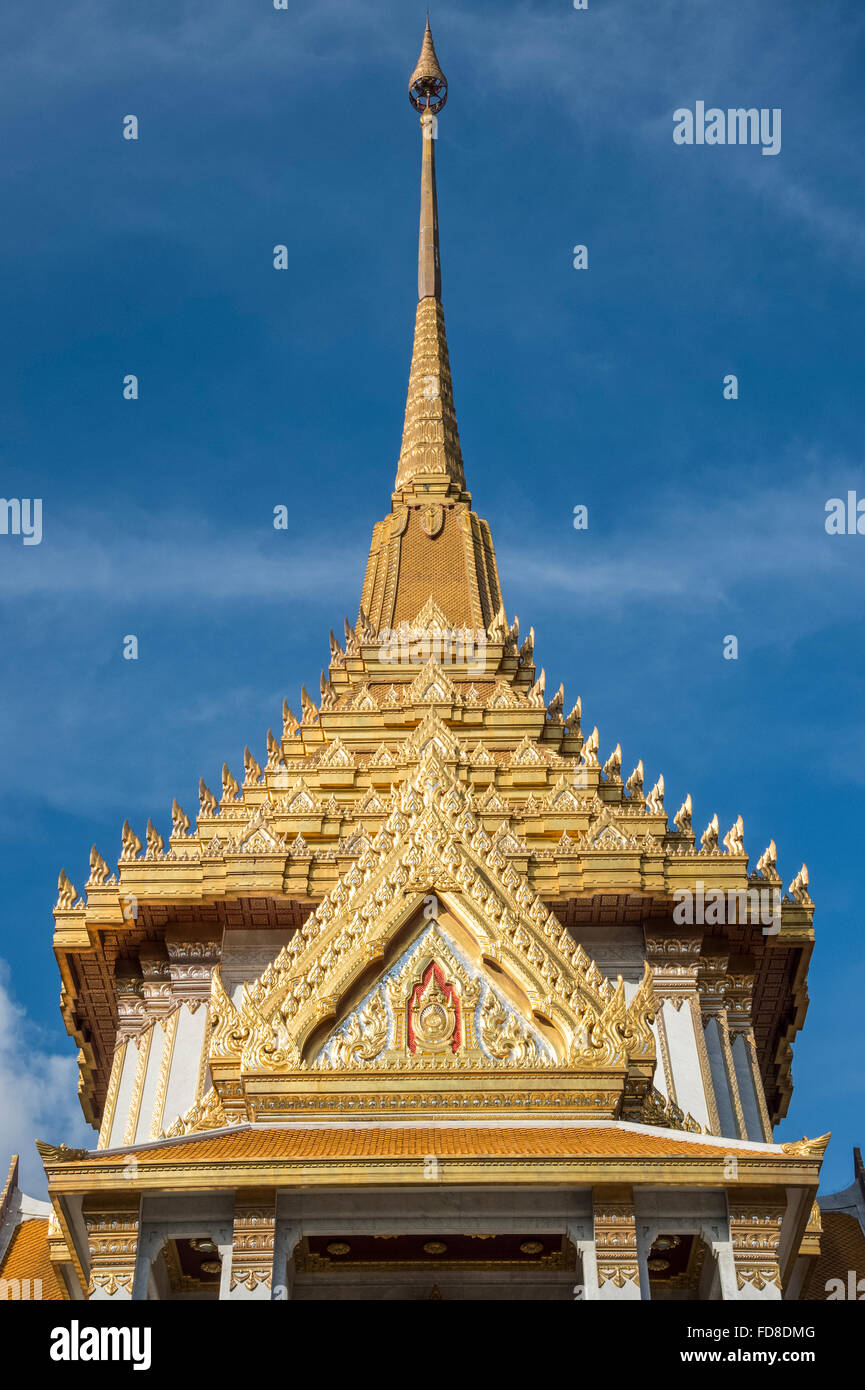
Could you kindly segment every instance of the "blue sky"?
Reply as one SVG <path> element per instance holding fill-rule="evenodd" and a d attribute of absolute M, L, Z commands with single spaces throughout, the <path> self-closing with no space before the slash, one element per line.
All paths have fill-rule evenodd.
<path fill-rule="evenodd" d="M 437 146 L 445 308 L 464 458 L 476 508 L 492 525 L 507 610 L 535 628 L 537 659 L 600 730 L 602 758 L 621 740 L 627 771 L 642 757 L 649 786 L 663 770 L 671 812 L 690 791 L 700 830 L 717 810 L 723 830 L 741 813 L 753 860 L 774 836 L 786 885 L 805 859 L 817 908 L 810 1014 L 795 1049 L 793 1104 L 779 1137 L 835 1133 L 823 1171 L 827 1191 L 851 1181 L 851 1145 L 865 1141 L 861 1052 L 865 954 L 859 921 L 865 746 L 862 721 L 865 536 L 826 536 L 825 501 L 864 488 L 862 413 L 865 216 L 861 178 L 864 11 L 856 3 L 750 0 L 590 0 L 590 7 L 481 1 L 434 8 L 432 27 L 451 91 Z M 326 664 L 328 629 L 356 612 L 371 526 L 388 509 L 401 430 L 415 302 L 419 132 L 404 90 L 420 45 L 425 12 L 400 0 L 294 0 L 280 13 L 267 0 L 123 6 L 80 0 L 41 16 L 24 4 L 6 10 L 0 30 L 0 113 L 6 210 L 0 229 L 3 293 L 0 493 L 44 499 L 42 545 L 0 536 L 2 903 L 0 939 L 0 1149 L 25 1145 L 25 1178 L 36 1181 L 30 1140 L 90 1137 L 76 1114 L 74 1048 L 60 1023 L 51 913 L 60 865 L 82 886 L 92 842 L 114 860 L 126 815 L 141 835 L 148 815 L 167 834 L 173 795 L 193 814 L 199 776 L 216 786 L 224 758 L 237 774 L 247 741 L 261 760 L 266 730 Z M 696 104 L 782 108 L 782 152 L 673 145 L 673 110 Z M 125 114 L 140 117 L 139 141 L 120 138 Z M 140 400 L 122 400 L 122 378 L 140 376 Z M 291 507 L 290 531 L 272 529 L 276 504 Z M 272 269 L 274 244 L 289 246 L 290 270 Z M 589 246 L 589 271 L 572 269 L 574 244 Z M 722 378 L 737 373 L 740 400 L 723 400 Z M 127 633 L 139 636 L 139 661 L 121 659 Z M 723 638 L 738 635 L 739 661 L 722 660 Z M 589 531 L 571 526 L 576 503 L 589 506 Z"/>

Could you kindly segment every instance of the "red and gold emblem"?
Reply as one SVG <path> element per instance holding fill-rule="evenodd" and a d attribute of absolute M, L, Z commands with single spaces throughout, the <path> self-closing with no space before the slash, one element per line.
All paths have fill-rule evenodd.
<path fill-rule="evenodd" d="M 408 1002 L 407 1033 L 409 1050 L 413 1053 L 441 1054 L 449 1050 L 455 1052 L 459 1049 L 461 1038 L 459 1001 L 453 985 L 446 982 L 445 976 L 436 962 L 432 960 L 420 981 L 414 986 Z"/>

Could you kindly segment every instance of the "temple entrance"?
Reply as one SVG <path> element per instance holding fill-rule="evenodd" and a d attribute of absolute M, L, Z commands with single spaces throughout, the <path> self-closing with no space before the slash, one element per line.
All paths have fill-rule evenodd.
<path fill-rule="evenodd" d="M 655 1237 L 647 1258 L 651 1301 L 709 1301 L 719 1296 L 717 1281 L 717 1263 L 708 1246 L 698 1233 L 684 1234 L 660 1234 Z"/>
<path fill-rule="evenodd" d="M 295 1252 L 296 1273 L 292 1293 L 292 1300 L 507 1300 L 511 1299 L 574 1300 L 578 1261 L 573 1244 L 560 1234 L 527 1232 L 516 1234 L 379 1234 L 319 1235 L 303 1237 Z"/>

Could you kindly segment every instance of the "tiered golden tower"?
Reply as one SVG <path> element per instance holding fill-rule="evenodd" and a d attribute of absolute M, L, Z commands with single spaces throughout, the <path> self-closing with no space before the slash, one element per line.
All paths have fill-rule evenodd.
<path fill-rule="evenodd" d="M 619 744 L 602 754 L 597 727 L 584 733 L 580 701 L 549 690 L 534 657 L 534 635 L 505 614 L 490 529 L 472 510 L 459 442 L 441 296 L 435 153 L 447 88 L 428 25 L 409 96 L 420 116 L 422 160 L 417 318 L 402 441 L 389 513 L 374 528 L 357 621 L 331 642 L 317 704 L 302 687 L 299 718 L 286 703 L 280 738 L 268 730 L 263 760 L 246 748 L 240 779 L 225 764 L 218 793 L 202 783 L 195 824 L 175 799 L 167 839 L 149 821 L 144 842 L 126 823 L 116 873 L 94 846 L 83 896 L 63 872 L 55 917 L 64 1022 L 79 1045 L 81 1105 L 100 1134 L 93 1151 L 40 1144 L 51 1189 L 44 1239 L 58 1288 L 69 1298 L 301 1298 L 409 1297 L 768 1298 L 797 1295 L 820 1246 L 814 1202 L 825 1139 L 776 1145 L 771 1132 L 789 1103 L 792 1039 L 804 1020 L 813 910 L 804 866 L 783 896 L 773 843 L 751 868 L 740 818 L 721 839 L 716 816 L 695 835 L 690 795 L 669 818 L 662 775 L 646 786 L 642 761 L 625 777 Z"/>

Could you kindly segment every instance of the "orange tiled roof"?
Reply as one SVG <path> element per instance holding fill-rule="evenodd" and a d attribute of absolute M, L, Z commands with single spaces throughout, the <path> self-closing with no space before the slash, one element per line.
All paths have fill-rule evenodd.
<path fill-rule="evenodd" d="M 33 1280 L 41 1280 L 41 1300 L 64 1300 L 67 1295 L 50 1260 L 48 1241 L 48 1218 L 31 1218 L 21 1222 L 15 1230 L 0 1268 L 0 1278 L 8 1281 L 30 1279 L 30 1297 L 35 1298 Z"/>
<path fill-rule="evenodd" d="M 153 1148 L 123 1151 L 136 1153 L 139 1163 L 188 1163 L 255 1160 L 313 1161 L 348 1158 L 388 1159 L 438 1157 L 586 1158 L 629 1157 L 687 1158 L 692 1157 L 726 1157 L 729 1146 L 611 1128 L 543 1127 L 486 1128 L 448 1127 L 415 1128 L 407 1126 L 384 1128 L 366 1125 L 354 1128 L 310 1127 L 267 1128 L 255 1126 L 217 1135 L 202 1134 L 183 1143 L 166 1143 Z M 85 1168 L 114 1161 L 98 1154 L 80 1161 L 76 1166 Z M 758 1150 L 735 1150 L 764 1158 Z"/>
<path fill-rule="evenodd" d="M 826 1286 L 831 1279 L 841 1279 L 846 1291 L 848 1280 L 848 1271 L 855 1270 L 857 1281 L 865 1276 L 865 1237 L 857 1219 L 852 1215 L 835 1211 L 825 1211 L 821 1213 L 823 1230 L 821 1238 L 821 1250 L 810 1275 L 802 1297 L 810 1301 L 825 1301 L 828 1297 Z"/>

